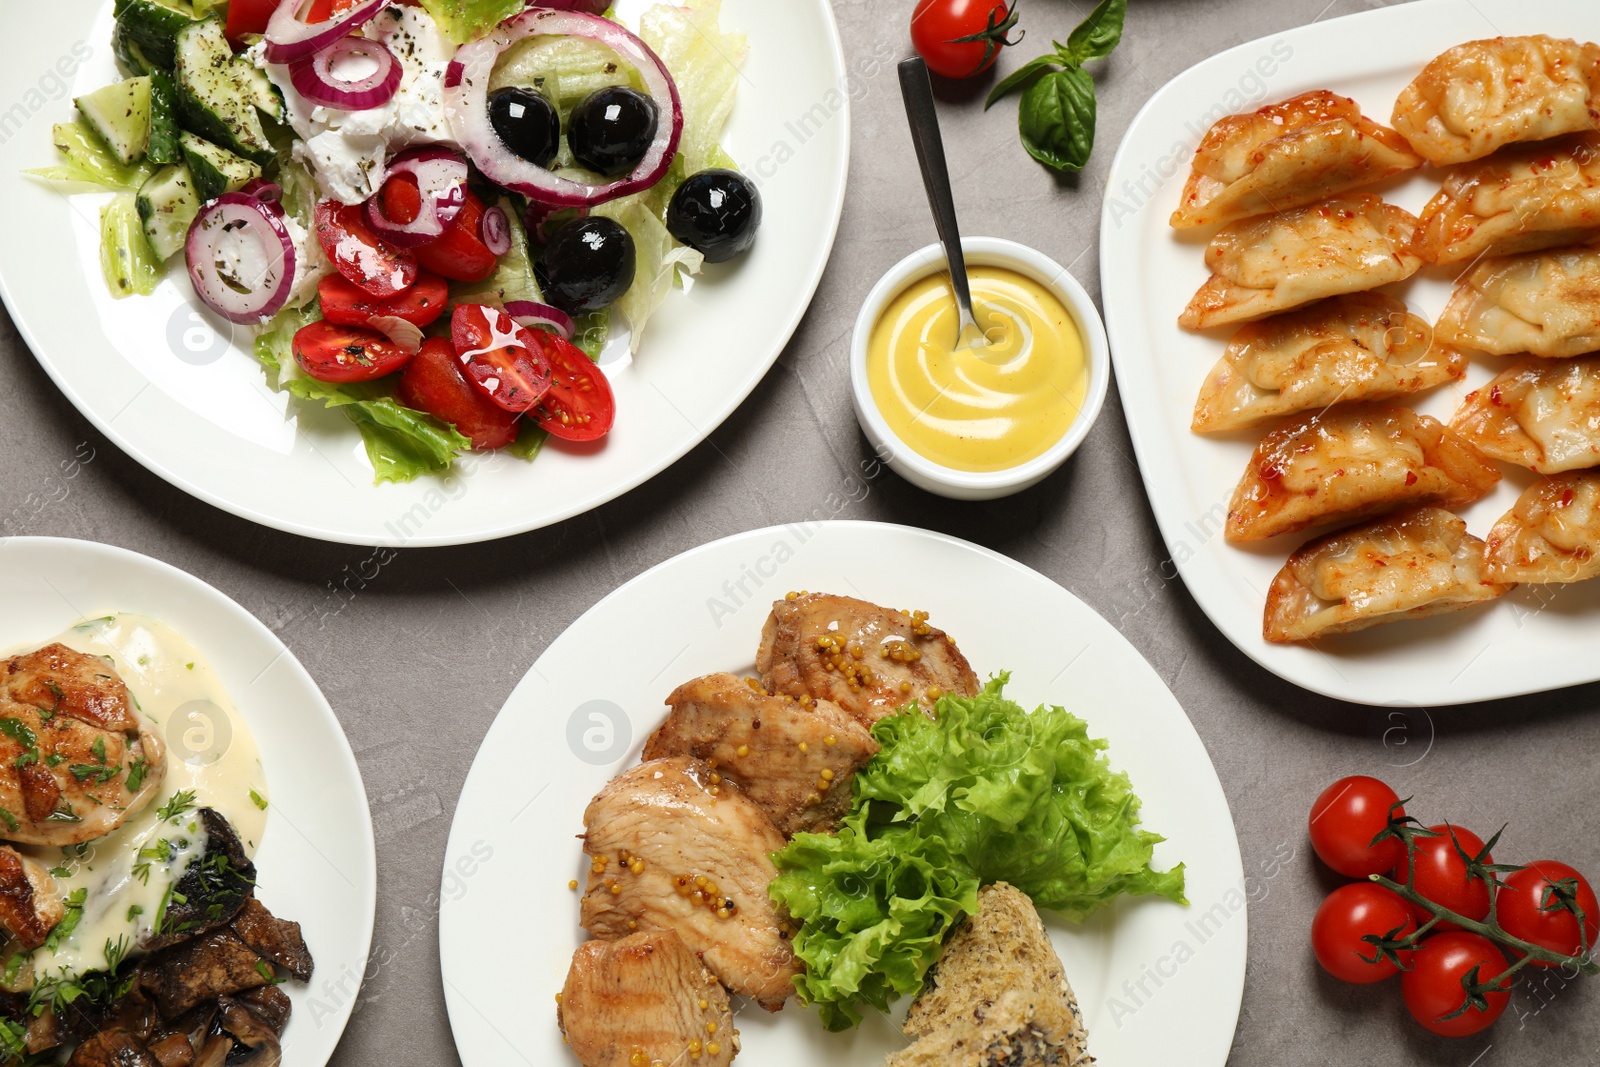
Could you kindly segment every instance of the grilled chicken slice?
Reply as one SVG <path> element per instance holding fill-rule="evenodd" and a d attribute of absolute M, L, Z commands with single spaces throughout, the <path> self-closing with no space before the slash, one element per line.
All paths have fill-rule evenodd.
<path fill-rule="evenodd" d="M 558 1025 L 583 1067 L 662 1067 L 692 1063 L 699 1067 L 726 1067 L 739 1051 L 727 992 L 718 980 L 673 931 L 649 929 L 615 941 L 591 940 L 577 948 L 557 1007 Z"/>
<path fill-rule="evenodd" d="M 811 592 L 776 602 L 764 628 L 756 663 L 766 689 L 776 694 L 831 700 L 867 726 L 913 702 L 930 712 L 934 701 L 946 693 L 968 696 L 978 693 L 978 679 L 950 636 L 928 624 L 926 612 L 893 611 L 858 599 Z"/>
<path fill-rule="evenodd" d="M 790 944 L 791 925 L 777 913 L 768 895 L 768 885 L 778 872 L 770 856 L 786 844 L 762 810 L 705 763 L 685 756 L 647 762 L 617 776 L 592 800 L 585 813 L 584 848 L 592 863 L 581 907 L 581 925 L 595 937 L 615 941 L 637 930 L 674 930 L 693 953 L 697 953 L 731 991 L 753 998 L 769 1011 L 778 1011 L 793 990 L 791 979 L 801 971 Z"/>
<path fill-rule="evenodd" d="M 124 684 L 107 661 L 55 643 L 34 651 L 0 662 L 0 838 L 28 844 L 66 846 L 96 839 L 117 828 L 127 817 L 143 808 L 158 792 L 166 770 L 164 742 L 141 719 Z"/>
<path fill-rule="evenodd" d="M 23 949 L 34 949 L 44 942 L 49 932 L 65 916 L 64 904 L 52 879 L 42 865 L 8 847 L 0 846 L 0 924 Z"/>
<path fill-rule="evenodd" d="M 666 699 L 672 713 L 644 746 L 644 760 L 688 755 L 707 761 L 768 815 L 779 832 L 788 837 L 802 831 L 827 832 L 850 805 L 852 776 L 880 749 L 868 730 L 829 700 L 815 700 L 806 708 L 793 698 L 768 695 L 732 674 L 711 674 L 683 684 Z"/>

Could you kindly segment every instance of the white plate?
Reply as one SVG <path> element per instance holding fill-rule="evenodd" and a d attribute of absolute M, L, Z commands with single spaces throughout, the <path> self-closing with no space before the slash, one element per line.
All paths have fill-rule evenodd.
<path fill-rule="evenodd" d="M 978 546 L 926 531 L 870 523 L 830 522 L 770 528 L 730 537 L 676 557 L 633 580 L 593 607 L 552 643 L 511 695 L 482 745 L 463 790 L 450 834 L 442 893 L 441 955 L 446 1001 L 464 1067 L 497 1067 L 518 1061 L 555 1067 L 575 1063 L 555 1027 L 554 1002 L 582 933 L 568 881 L 586 870 L 576 836 L 588 800 L 614 775 L 637 760 L 645 738 L 664 716 L 663 698 L 680 682 L 713 670 L 749 671 L 770 602 L 790 589 L 824 589 L 931 612 L 933 622 L 954 636 L 981 676 L 1006 668 L 1014 673 L 1007 693 L 1023 704 L 1059 703 L 1088 720 L 1091 734 L 1109 738 L 1111 763 L 1128 773 L 1143 803 L 1144 824 L 1168 837 L 1156 850 L 1156 866 L 1187 862 L 1189 909 L 1156 899 L 1121 900 L 1080 927 L 1049 923 L 1084 1012 L 1091 1050 L 1101 1067 L 1169 1067 L 1178 1040 L 1185 1065 L 1222 1067 L 1230 1048 L 1245 978 L 1247 889 L 1227 802 L 1202 743 L 1178 703 L 1132 646 L 1078 599 L 1035 571 Z M 775 1017 L 750 1006 L 738 1016 L 746 1061 L 766 1067 L 805 1067 L 825 1062 L 873 1067 L 905 1040 L 877 1015 L 850 1035 L 827 1034 L 810 1011 L 792 1003 Z"/>
<path fill-rule="evenodd" d="M 231 599 L 197 579 L 149 557 L 97 543 L 69 539 L 18 537 L 0 540 L 0 587 L 7 591 L 7 608 L 0 616 L 0 647 L 44 641 L 85 619 L 120 612 L 149 615 L 177 632 L 204 656 L 250 728 L 259 749 L 271 796 L 264 833 L 255 856 L 259 897 L 276 915 L 298 922 L 316 963 L 313 982 L 282 985 L 294 1007 L 283 1037 L 284 1062 L 299 1067 L 319 1067 L 330 1058 L 354 1006 L 366 966 L 375 913 L 375 851 L 365 792 L 348 742 L 322 693 L 290 651 L 261 623 Z"/>
<path fill-rule="evenodd" d="M 1494 605 L 1422 621 L 1389 625 L 1304 647 L 1271 646 L 1260 635 L 1265 591 L 1291 549 L 1311 535 L 1290 535 L 1250 548 L 1227 545 L 1221 535 L 1228 502 L 1258 436 L 1252 433 L 1205 439 L 1188 430 L 1194 402 L 1204 377 L 1223 352 L 1222 340 L 1179 329 L 1176 317 L 1207 275 L 1201 253 L 1211 232 L 1182 238 L 1168 226 L 1198 142 L 1216 118 L 1322 87 L 1355 98 L 1370 117 L 1387 124 L 1397 94 L 1431 58 L 1457 43 L 1485 37 L 1542 33 L 1600 41 L 1600 9 L 1590 0 L 1418 0 L 1295 29 L 1229 50 L 1180 74 L 1153 96 L 1133 122 L 1113 164 L 1102 215 L 1101 247 L 1105 315 L 1120 392 L 1149 499 L 1171 555 L 1161 572 L 1170 577 L 1173 564 L 1204 612 L 1241 651 L 1278 676 L 1318 693 L 1369 704 L 1441 705 L 1490 699 L 1600 680 L 1600 660 L 1593 655 L 1593 627 L 1600 614 L 1600 582 L 1564 587 L 1521 587 Z M 1415 408 L 1448 422 L 1463 397 L 1511 362 L 1475 356 L 1465 382 L 1422 395 Z M 1428 321 L 1436 320 L 1452 289 L 1454 272 L 1435 268 L 1392 290 Z M 1494 494 L 1462 511 L 1472 532 L 1482 537 L 1532 478 L 1502 465 L 1506 478 Z M 1376 188 L 1414 214 L 1438 188 L 1438 174 L 1431 170 Z"/>
<path fill-rule="evenodd" d="M 211 504 L 268 526 L 321 539 L 359 544 L 442 545 L 486 540 L 548 525 L 611 500 L 669 466 L 713 431 L 755 387 L 787 343 L 816 289 L 838 225 L 848 164 L 850 83 L 828 0 L 725 0 L 723 24 L 748 35 L 751 46 L 724 144 L 759 185 L 765 206 L 762 232 L 752 252 L 735 263 L 709 267 L 690 293 L 673 292 L 651 323 L 636 358 L 618 344 L 602 358 L 619 404 L 615 429 L 601 449 L 551 447 L 531 465 L 506 457 L 468 457 L 454 477 L 375 487 L 357 432 L 343 414 L 293 404 L 267 387 L 242 332 L 198 310 L 187 276 L 178 268 L 152 297 L 111 300 L 98 268 L 98 213 L 105 194 L 65 195 L 20 171 L 57 162 L 49 127 L 72 116 L 71 97 L 118 79 L 110 49 L 111 0 L 57 0 L 47 4 L 6 3 L 0 13 L 0 201 L 7 205 L 5 239 L 0 244 L 0 293 L 31 350 L 74 405 L 105 434 L 154 473 Z M 619 2 L 627 22 L 648 6 L 647 0 Z"/>

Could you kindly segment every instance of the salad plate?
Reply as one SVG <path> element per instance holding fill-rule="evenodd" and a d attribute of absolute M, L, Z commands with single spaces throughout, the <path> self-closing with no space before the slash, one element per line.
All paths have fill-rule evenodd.
<path fill-rule="evenodd" d="M 191 645 L 254 738 L 267 791 L 264 827 L 255 855 L 258 898 L 276 914 L 298 922 L 315 964 L 313 981 L 282 984 L 294 1007 L 281 1041 L 285 1062 L 317 1066 L 328 1062 L 353 1010 L 365 972 L 375 914 L 375 848 L 365 793 L 351 749 L 325 697 L 295 657 L 266 627 L 236 603 L 202 581 L 146 556 L 101 544 L 60 538 L 14 537 L 0 541 L 0 580 L 15 596 L 0 622 L 0 650 L 31 649 L 70 629 L 86 637 L 103 632 L 107 616 L 146 617 Z M 199 700 L 182 704 L 166 723 L 168 759 L 226 766 L 229 716 L 184 710 Z M 151 653 L 137 659 L 144 664 L 164 651 L 160 643 L 135 645 Z"/>
<path fill-rule="evenodd" d="M 1399 91 L 1436 55 L 1466 40 L 1533 33 L 1600 41 L 1600 10 L 1581 0 L 1554 0 L 1531 5 L 1508 0 L 1420 0 L 1308 25 L 1235 47 L 1182 73 L 1154 95 L 1135 119 L 1113 162 L 1102 213 L 1101 254 L 1107 330 L 1123 403 L 1145 486 L 1173 566 L 1207 616 L 1236 647 L 1272 673 L 1313 692 L 1365 704 L 1434 706 L 1500 698 L 1600 680 L 1600 664 L 1591 653 L 1593 627 L 1600 616 L 1600 586 L 1520 586 L 1492 608 L 1383 627 L 1304 646 L 1269 644 L 1262 635 L 1262 601 L 1290 546 L 1251 547 L 1225 543 L 1223 532 L 1230 500 L 1258 434 L 1195 435 L 1189 429 L 1196 396 L 1222 349 L 1216 336 L 1180 329 L 1176 319 L 1207 274 L 1201 254 L 1210 231 L 1175 231 L 1168 226 L 1201 137 L 1218 118 L 1323 88 L 1356 99 L 1365 115 L 1387 123 Z M 1414 398 L 1416 410 L 1448 422 L 1463 400 L 1508 364 L 1473 356 L 1464 379 Z M 1388 289 L 1430 323 L 1439 319 L 1459 270 L 1432 268 Z M 1527 472 L 1503 466 L 1505 477 L 1494 491 L 1460 511 L 1471 533 L 1482 537 L 1533 480 Z M 1426 168 L 1375 187 L 1388 201 L 1416 214 L 1438 188 L 1439 172 Z"/>
<path fill-rule="evenodd" d="M 533 463 L 499 452 L 463 455 L 446 474 L 378 484 L 360 437 L 342 412 L 299 401 L 270 388 L 252 352 L 252 332 L 204 309 L 181 265 L 170 268 L 152 296 L 113 300 L 100 273 L 100 211 L 110 195 L 50 184 L 22 173 L 55 162 L 51 126 L 71 119 L 74 98 L 121 79 L 112 52 L 113 6 L 110 0 L 70 0 L 47 7 L 9 6 L 0 15 L 0 99 L 18 102 L 0 121 L 0 189 L 12 205 L 12 223 L 0 251 L 0 294 L 37 359 L 77 409 L 119 446 L 160 477 L 219 508 L 284 531 L 343 543 L 428 546 L 483 541 L 545 526 L 610 501 L 664 469 L 709 435 L 757 385 L 792 335 L 820 280 L 839 221 L 848 162 L 850 89 L 831 10 L 825 0 L 726 0 L 722 27 L 747 36 L 749 48 L 721 145 L 759 189 L 764 214 L 755 246 L 735 262 L 708 264 L 687 292 L 672 292 L 650 321 L 636 352 L 618 331 L 598 359 L 616 397 L 615 428 L 600 442 L 545 447 Z M 635 24 L 650 2 L 625 0 L 615 6 L 621 22 Z"/>
<path fill-rule="evenodd" d="M 441 891 L 441 960 L 446 998 L 458 1051 L 466 1067 L 513 1063 L 577 1064 L 556 1026 L 556 997 L 580 941 L 579 894 L 568 887 L 590 869 L 573 835 L 583 828 L 585 805 L 616 773 L 636 763 L 646 738 L 665 717 L 664 698 L 684 679 L 709 672 L 751 673 L 758 639 L 773 602 L 792 590 L 820 590 L 922 610 L 959 645 L 980 677 L 1010 670 L 1008 695 L 1025 707 L 1058 703 L 1087 721 L 1090 736 L 1107 738 L 1111 767 L 1126 773 L 1142 802 L 1141 822 L 1167 839 L 1155 847 L 1155 867 L 1185 863 L 1187 908 L 1156 898 L 1119 898 L 1078 927 L 1043 914 L 1084 1014 L 1089 1050 L 1103 1067 L 1157 1067 L 1171 1062 L 1173 1035 L 1182 1035 L 1186 1063 L 1222 1067 L 1231 1047 L 1244 982 L 1248 893 L 1228 804 L 1203 745 L 1180 705 L 1131 645 L 1076 597 L 1032 570 L 981 547 L 927 531 L 873 523 L 823 522 L 749 531 L 685 553 L 632 580 L 593 607 L 550 645 L 508 699 L 477 755 L 454 816 Z M 746 1003 L 735 1016 L 745 1059 L 778 1067 L 826 1062 L 873 1065 L 907 1042 L 892 1022 L 870 1011 L 860 1029 L 826 1033 L 814 1010 L 792 1001 L 776 1015 Z M 523 906 L 497 909 L 496 936 L 484 937 L 485 910 L 514 897 Z"/>

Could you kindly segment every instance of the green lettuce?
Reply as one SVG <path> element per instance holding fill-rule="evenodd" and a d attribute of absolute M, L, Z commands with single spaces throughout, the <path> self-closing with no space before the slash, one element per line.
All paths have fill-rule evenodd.
<path fill-rule="evenodd" d="M 526 5 L 526 0 L 420 0 L 446 37 L 457 45 L 464 44 L 484 36 L 500 22 L 522 11 Z"/>
<path fill-rule="evenodd" d="M 54 166 L 29 170 L 24 173 L 51 181 L 82 184 L 135 193 L 154 172 L 155 167 L 146 161 L 126 165 L 116 158 L 82 118 L 78 117 L 71 122 L 58 124 L 52 127 L 54 145 L 65 159 L 64 163 Z"/>
<path fill-rule="evenodd" d="M 936 720 L 914 711 L 882 719 L 872 730 L 883 749 L 855 778 L 853 803 L 836 836 L 801 834 L 774 857 L 782 873 L 770 886 L 773 898 L 804 924 L 793 942 L 808 971 L 795 982 L 802 999 L 817 1006 L 826 1027 L 841 1030 L 860 1022 L 862 1002 L 885 1011 L 896 997 L 916 991 L 950 927 L 975 908 L 977 886 L 1005 880 L 1029 895 L 1036 904 L 1078 922 L 1120 894 L 1161 896 L 1185 904 L 1183 865 L 1161 873 L 1149 867 L 1160 835 L 1138 828 L 1139 803 L 1126 776 L 1109 767 L 1104 740 L 1089 738 L 1085 722 L 1058 706 L 1028 712 L 1002 695 L 1008 676 L 1002 673 L 973 698 L 947 696 L 938 701 Z"/>

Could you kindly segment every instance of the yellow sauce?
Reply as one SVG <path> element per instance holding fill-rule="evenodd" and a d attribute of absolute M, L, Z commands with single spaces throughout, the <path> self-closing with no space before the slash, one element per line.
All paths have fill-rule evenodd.
<path fill-rule="evenodd" d="M 913 283 L 889 302 L 871 331 L 867 353 L 868 382 L 875 402 L 893 433 L 917 454 L 950 469 L 973 472 L 1004 471 L 1042 455 L 1062 439 L 1081 409 L 1088 385 L 1083 340 L 1069 310 L 1049 289 L 1022 273 L 1003 267 L 979 266 L 968 268 L 976 318 L 991 346 L 957 352 L 959 318 L 948 276 L 941 271 Z"/>

